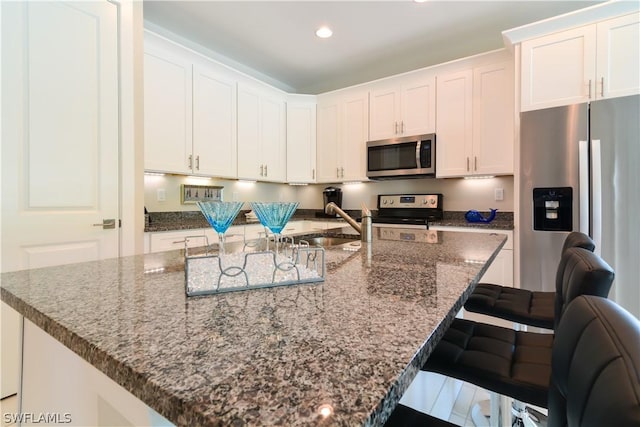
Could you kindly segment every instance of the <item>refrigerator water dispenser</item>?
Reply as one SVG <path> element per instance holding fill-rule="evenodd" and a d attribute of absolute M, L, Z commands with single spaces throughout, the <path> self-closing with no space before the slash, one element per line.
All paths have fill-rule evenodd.
<path fill-rule="evenodd" d="M 533 188 L 533 208 L 534 230 L 545 231 L 573 231 L 572 218 L 572 210 L 573 194 L 572 187 L 558 187 L 554 188 Z"/>

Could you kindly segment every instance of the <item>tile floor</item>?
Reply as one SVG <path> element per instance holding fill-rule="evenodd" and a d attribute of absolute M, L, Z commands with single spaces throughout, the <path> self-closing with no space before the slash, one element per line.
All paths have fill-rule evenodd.
<path fill-rule="evenodd" d="M 478 414 L 476 408 L 476 416 L 473 418 L 474 406 L 480 402 L 489 400 L 489 392 L 474 385 L 440 375 L 435 373 L 420 371 L 402 398 L 400 402 L 405 405 L 448 421 L 457 425 L 467 427 L 490 427 L 489 421 Z"/>
<path fill-rule="evenodd" d="M 5 418 L 5 414 L 17 414 L 18 410 L 18 404 L 16 395 L 13 395 L 0 400 L 0 416 L 2 417 L 1 424 L 2 427 L 9 426 L 13 426 L 16 424 L 13 422 L 7 423 Z"/>

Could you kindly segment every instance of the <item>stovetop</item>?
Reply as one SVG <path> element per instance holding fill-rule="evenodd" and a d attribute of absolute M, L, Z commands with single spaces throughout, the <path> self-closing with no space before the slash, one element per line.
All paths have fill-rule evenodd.
<path fill-rule="evenodd" d="M 443 218 L 442 194 L 396 194 L 392 195 L 378 195 L 378 216 L 372 218 L 372 222 L 376 223 L 399 224 L 424 225 L 428 227 L 429 220 L 439 220 Z"/>

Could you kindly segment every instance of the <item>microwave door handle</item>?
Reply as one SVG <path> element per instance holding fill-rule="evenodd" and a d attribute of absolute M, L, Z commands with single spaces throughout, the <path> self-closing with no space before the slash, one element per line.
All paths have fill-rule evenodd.
<path fill-rule="evenodd" d="M 418 140 L 416 146 L 416 166 L 419 170 L 421 167 L 421 147 L 422 141 Z"/>

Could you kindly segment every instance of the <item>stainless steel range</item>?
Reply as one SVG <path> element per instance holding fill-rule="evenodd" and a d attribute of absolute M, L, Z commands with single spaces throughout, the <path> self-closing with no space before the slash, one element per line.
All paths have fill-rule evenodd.
<path fill-rule="evenodd" d="M 371 220 L 377 224 L 395 224 L 419 226 L 427 228 L 430 221 L 443 219 L 443 194 L 394 194 L 392 195 L 378 195 L 378 215 Z"/>

